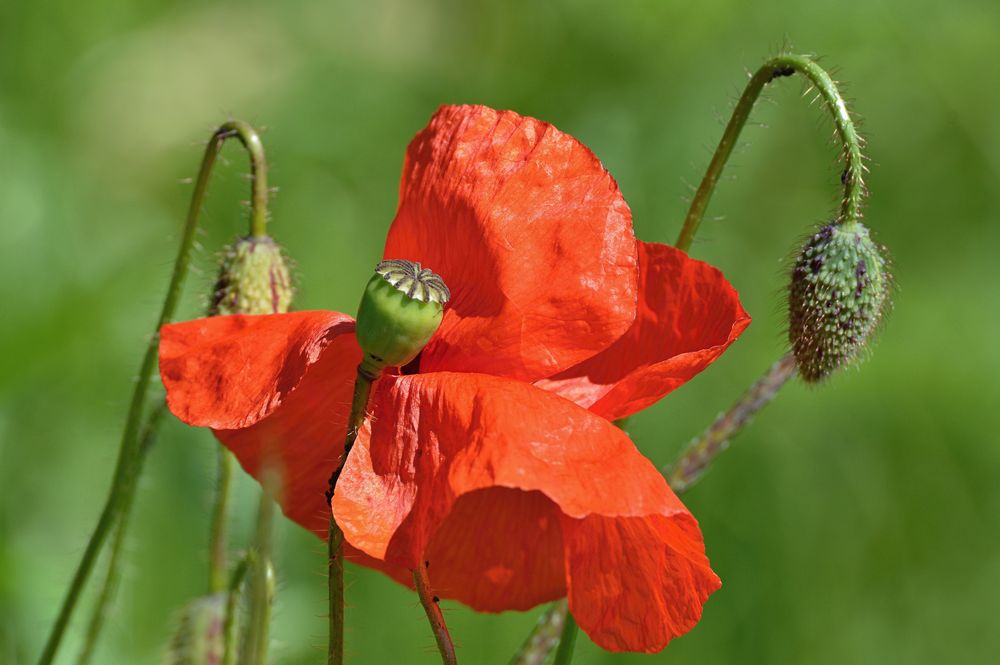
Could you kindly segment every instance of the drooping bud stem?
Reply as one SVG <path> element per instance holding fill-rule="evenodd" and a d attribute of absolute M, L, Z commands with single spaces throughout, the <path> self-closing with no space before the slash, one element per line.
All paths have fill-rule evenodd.
<path fill-rule="evenodd" d="M 839 221 L 857 220 L 861 218 L 861 205 L 865 194 L 862 143 L 844 100 L 835 83 L 826 71 L 810 58 L 802 55 L 782 54 L 770 59 L 751 77 L 734 110 L 708 168 L 693 198 L 676 244 L 679 249 L 688 252 L 725 165 L 734 148 L 753 107 L 765 85 L 777 79 L 798 73 L 804 76 L 818 92 L 834 121 L 838 138 L 846 164 L 841 179 L 844 190 Z"/>
<path fill-rule="evenodd" d="M 156 366 L 160 327 L 172 321 L 188 270 L 199 218 L 213 165 L 225 140 L 236 136 L 250 152 L 253 183 L 252 188 L 251 235 L 262 236 L 266 233 L 267 176 L 259 137 L 250 125 L 241 121 L 229 121 L 214 131 L 207 145 L 196 181 L 171 279 L 154 332 L 147 345 L 132 394 L 109 495 L 73 578 L 39 659 L 38 665 L 50 665 L 54 659 L 70 619 L 106 539 L 122 513 L 129 511 L 135 491 L 139 457 L 142 453 L 140 438 L 147 392 Z M 104 608 L 98 607 L 94 616 L 103 617 Z M 98 633 L 103 621 L 99 617 L 96 624 Z"/>
<path fill-rule="evenodd" d="M 789 295 L 789 336 L 802 378 L 810 383 L 820 381 L 857 358 L 876 330 L 887 306 L 891 280 L 886 259 L 871 238 L 868 230 L 859 220 L 843 224 L 828 224 L 822 227 L 806 241 L 792 268 Z"/>
<path fill-rule="evenodd" d="M 450 291 L 438 275 L 414 262 L 403 260 L 387 260 L 378 264 L 364 291 L 357 315 L 356 336 L 364 355 L 358 368 L 344 446 L 339 463 L 330 478 L 326 497 L 331 509 L 328 536 L 329 634 L 327 665 L 343 665 L 344 598 L 343 533 L 333 516 L 332 503 L 338 481 L 364 420 L 372 386 L 385 368 L 406 365 L 418 355 L 436 331 L 442 319 L 444 306 L 450 298 Z"/>

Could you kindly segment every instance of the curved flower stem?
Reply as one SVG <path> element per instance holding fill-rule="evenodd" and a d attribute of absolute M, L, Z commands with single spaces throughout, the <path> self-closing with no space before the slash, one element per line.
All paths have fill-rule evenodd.
<path fill-rule="evenodd" d="M 355 382 L 354 391 L 343 452 L 338 465 L 329 480 L 329 488 L 326 495 L 327 502 L 331 509 L 328 533 L 328 567 L 329 613 L 328 665 L 342 665 L 344 646 L 344 588 L 343 533 L 334 518 L 331 504 L 338 481 L 366 414 L 367 405 L 373 382 L 379 377 L 359 364 Z"/>
<path fill-rule="evenodd" d="M 439 605 L 439 598 L 432 593 L 427 570 L 430 564 L 426 560 L 423 565 L 412 570 L 415 588 L 432 628 L 437 646 L 442 658 L 443 665 L 457 665 L 457 659 L 454 646 L 447 627 L 443 614 Z"/>
<path fill-rule="evenodd" d="M 251 234 L 264 233 L 266 221 L 266 168 L 260 169 L 263 156 L 259 138 L 253 128 L 241 121 L 229 121 L 214 132 L 207 145 L 196 181 L 171 279 L 155 330 L 148 343 L 139 371 L 131 399 L 109 495 L 72 580 L 37 664 L 49 665 L 54 659 L 70 619 L 106 539 L 122 513 L 128 511 L 135 493 L 137 461 L 141 454 L 139 434 L 145 408 L 146 397 L 156 366 L 160 327 L 172 321 L 188 270 L 199 217 L 212 168 L 224 141 L 235 135 L 249 149 L 254 166 L 253 201 L 251 215 Z"/>
<path fill-rule="evenodd" d="M 796 375 L 796 361 L 792 354 L 788 353 L 775 363 L 764 376 L 754 383 L 730 409 L 719 416 L 713 424 L 698 437 L 692 441 L 671 465 L 663 470 L 672 489 L 679 494 L 693 486 L 702 476 L 711 462 L 728 447 L 729 441 L 745 427 L 759 411 L 765 407 L 785 384 Z"/>
<path fill-rule="evenodd" d="M 121 580 L 121 558 L 124 548 L 129 521 L 134 503 L 130 501 L 123 509 L 118 521 L 111 549 L 105 581 L 92 610 L 84 643 L 77 661 L 79 665 L 85 665 L 90 662 L 110 606 Z M 167 409 L 165 401 L 154 408 L 143 428 L 140 445 L 140 453 L 136 463 L 135 471 L 128 480 L 135 483 L 141 474 L 145 459 L 154 442 L 157 429 Z"/>
<path fill-rule="evenodd" d="M 216 489 L 212 512 L 209 540 L 209 593 L 216 593 L 226 588 L 228 575 L 227 524 L 229 497 L 233 473 L 233 460 L 231 454 L 226 448 L 220 445 L 217 449 L 217 474 Z"/>
<path fill-rule="evenodd" d="M 540 616 L 528 637 L 512 658 L 508 665 L 542 665 L 559 643 L 568 610 L 567 602 L 565 598 L 550 605 Z"/>
<path fill-rule="evenodd" d="M 721 174 L 756 101 L 765 85 L 776 79 L 798 73 L 806 77 L 822 98 L 833 119 L 846 163 L 841 179 L 845 188 L 838 222 L 860 219 L 862 202 L 864 195 L 862 141 L 849 114 L 846 104 L 835 83 L 827 72 L 809 57 L 801 55 L 782 54 L 768 60 L 751 78 L 738 101 L 708 168 L 695 194 L 675 246 L 686 252 L 690 247 Z"/>
<path fill-rule="evenodd" d="M 572 614 L 567 612 L 557 651 L 555 657 L 553 665 L 568 665 L 572 662 L 576 639 L 578 632 L 578 627 Z"/>

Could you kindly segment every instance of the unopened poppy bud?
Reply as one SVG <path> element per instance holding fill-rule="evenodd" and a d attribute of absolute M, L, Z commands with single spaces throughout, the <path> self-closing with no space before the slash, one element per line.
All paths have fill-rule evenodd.
<path fill-rule="evenodd" d="M 274 240 L 267 236 L 261 237 L 248 236 L 239 238 L 223 250 L 220 262 L 220 269 L 209 311 L 210 315 L 284 313 L 289 310 L 294 294 L 290 270 L 281 248 Z"/>
<path fill-rule="evenodd" d="M 188 604 L 181 613 L 177 629 L 172 638 L 166 661 L 169 665 L 204 665 L 217 664 L 222 662 L 225 645 L 224 638 L 226 603 L 226 593 L 219 593 L 199 598 Z"/>
<path fill-rule="evenodd" d="M 843 224 L 829 224 L 822 227 L 808 239 L 799 254 L 792 269 L 789 296 L 789 336 L 802 378 L 809 382 L 819 381 L 856 359 L 876 329 L 887 306 L 890 280 L 887 262 L 864 225 L 856 221 Z"/>
<path fill-rule="evenodd" d="M 373 374 L 378 374 L 383 368 L 402 366 L 414 359 L 428 342 L 441 323 L 444 306 L 450 298 L 450 292 L 441 277 L 417 263 L 404 260 L 388 260 L 380 262 L 366 287 L 358 310 L 356 336 L 365 356 L 362 365 Z"/>

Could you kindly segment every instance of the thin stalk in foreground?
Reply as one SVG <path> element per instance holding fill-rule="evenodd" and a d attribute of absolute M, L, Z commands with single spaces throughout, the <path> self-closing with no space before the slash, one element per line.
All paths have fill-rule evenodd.
<path fill-rule="evenodd" d="M 576 639 L 578 632 L 578 627 L 572 614 L 567 613 L 565 618 L 564 625 L 555 657 L 553 665 L 568 665 L 572 662 Z"/>
<path fill-rule="evenodd" d="M 343 549 L 344 534 L 335 521 L 331 505 L 337 483 L 364 419 L 373 382 L 378 376 L 359 366 L 357 372 L 351 409 L 348 421 L 344 449 L 338 465 L 330 478 L 326 501 L 331 507 L 328 535 L 329 631 L 327 665 L 343 665 L 344 652 L 344 572 Z"/>
<path fill-rule="evenodd" d="M 413 571 L 414 584 L 420 600 L 432 628 L 438 650 L 442 658 L 443 665 L 457 665 L 457 659 L 453 643 L 451 638 L 439 604 L 439 598 L 432 593 L 427 570 L 430 562 L 424 562 L 423 566 L 418 566 Z"/>
<path fill-rule="evenodd" d="M 250 603 L 247 635 L 242 647 L 239 663 L 249 665 L 261 665 L 265 664 L 269 643 L 269 634 L 271 610 L 274 594 L 274 570 L 271 558 L 274 520 L 274 502 L 273 497 L 276 484 L 272 473 L 265 473 L 263 480 L 253 549 L 255 557 L 250 586 Z"/>
<path fill-rule="evenodd" d="M 771 366 L 768 372 L 750 387 L 738 401 L 717 418 L 715 422 L 698 437 L 692 441 L 671 465 L 663 471 L 672 489 L 679 494 L 685 491 L 698 482 L 711 462 L 729 446 L 730 440 L 744 428 L 760 410 L 772 401 L 782 387 L 796 375 L 796 360 L 789 352 Z"/>
<path fill-rule="evenodd" d="M 776 79 L 798 73 L 806 77 L 819 93 L 833 119 L 846 163 L 842 178 L 844 192 L 838 221 L 861 219 L 861 203 L 865 194 L 862 142 L 837 85 L 826 71 L 810 58 L 802 55 L 782 54 L 770 59 L 751 77 L 734 110 L 708 168 L 693 198 L 676 244 L 677 249 L 688 251 L 701 222 L 718 181 L 753 107 L 765 85 Z"/>
<path fill-rule="evenodd" d="M 528 637 L 510 661 L 508 665 L 542 665 L 559 643 L 568 610 L 567 602 L 565 598 L 550 605 L 540 616 Z"/>
<path fill-rule="evenodd" d="M 225 589 L 227 585 L 228 571 L 227 524 L 230 489 L 232 481 L 234 461 L 231 454 L 225 447 L 220 445 L 217 449 L 217 475 L 215 496 L 213 504 L 209 538 L 209 593 L 216 593 Z"/>
<path fill-rule="evenodd" d="M 188 270 L 196 231 L 212 167 L 225 140 L 235 135 L 246 145 L 259 145 L 259 138 L 248 124 L 238 121 L 231 121 L 220 126 L 213 134 L 206 148 L 196 181 L 180 245 L 165 299 L 154 332 L 148 342 L 131 399 L 108 498 L 78 566 L 38 661 L 38 665 L 49 665 L 53 662 L 69 622 L 103 545 L 122 512 L 131 504 L 136 484 L 133 479 L 140 450 L 139 432 L 145 408 L 146 397 L 157 362 L 159 330 L 173 319 Z M 252 214 L 251 233 L 263 232 L 266 221 L 266 212 L 255 209 Z M 266 170 L 254 180 L 254 205 L 259 198 L 266 197 Z"/>
<path fill-rule="evenodd" d="M 96 647 L 97 639 L 101 632 L 112 600 L 120 583 L 121 575 L 121 563 L 129 520 L 134 502 L 129 502 L 123 508 L 117 524 L 108 563 L 108 568 L 104 583 L 92 610 L 83 646 L 77 660 L 78 665 L 85 665 L 90 662 Z M 165 402 L 161 402 L 151 413 L 143 429 L 135 472 L 129 479 L 135 484 L 141 474 L 144 462 L 154 442 L 157 429 L 167 409 Z"/>
<path fill-rule="evenodd" d="M 236 661 L 236 635 L 238 627 L 238 620 L 240 591 L 247 574 L 249 567 L 254 565 L 255 559 L 254 552 L 250 551 L 241 559 L 235 568 L 230 579 L 227 591 L 226 610 L 223 631 L 223 654 L 222 665 L 234 665 Z"/>

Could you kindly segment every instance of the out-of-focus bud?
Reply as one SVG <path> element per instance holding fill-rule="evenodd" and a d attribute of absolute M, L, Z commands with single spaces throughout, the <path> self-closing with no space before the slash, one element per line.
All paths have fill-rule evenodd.
<path fill-rule="evenodd" d="M 867 228 L 857 221 L 842 224 L 828 223 L 809 238 L 798 255 L 792 270 L 789 294 L 789 336 L 802 378 L 810 383 L 820 381 L 855 360 L 869 342 L 887 307 L 891 277 L 880 247 L 873 242 Z"/>
<path fill-rule="evenodd" d="M 450 291 L 440 276 L 414 262 L 403 260 L 388 260 L 380 262 L 366 287 L 358 310 L 356 336 L 365 355 L 362 366 L 375 376 L 384 368 L 402 366 L 414 359 L 428 342 L 441 323 L 444 306 L 450 298 Z"/>
<path fill-rule="evenodd" d="M 225 592 L 201 597 L 188 604 L 181 613 L 177 628 L 172 638 L 166 660 L 167 665 L 217 665 L 222 662 L 225 645 L 225 618 L 227 598 Z"/>
<path fill-rule="evenodd" d="M 281 247 L 268 236 L 258 237 L 248 236 L 239 238 L 224 249 L 221 255 L 219 274 L 209 310 L 209 315 L 286 313 L 289 309 L 294 295 L 291 273 Z"/>

